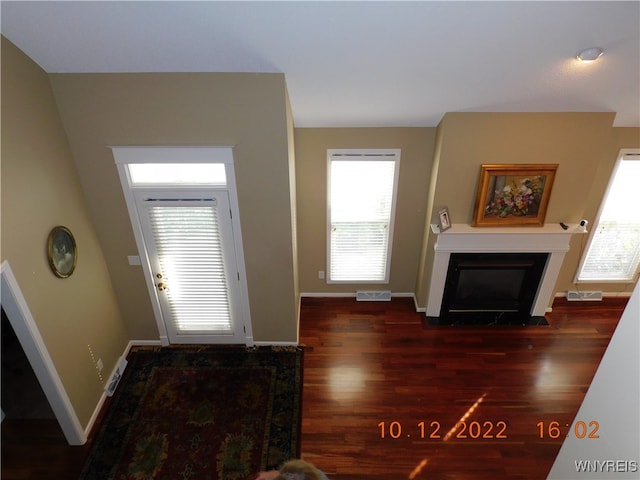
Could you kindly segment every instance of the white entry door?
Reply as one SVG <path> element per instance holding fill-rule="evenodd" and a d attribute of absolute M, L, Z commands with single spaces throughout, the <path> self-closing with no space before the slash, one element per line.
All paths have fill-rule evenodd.
<path fill-rule="evenodd" d="M 240 318 L 240 289 L 228 195 L 226 191 L 214 191 L 212 195 L 201 195 L 207 192 L 156 191 L 135 192 L 137 209 L 140 217 L 143 235 L 156 293 L 169 338 L 170 343 L 245 343 L 243 324 Z"/>

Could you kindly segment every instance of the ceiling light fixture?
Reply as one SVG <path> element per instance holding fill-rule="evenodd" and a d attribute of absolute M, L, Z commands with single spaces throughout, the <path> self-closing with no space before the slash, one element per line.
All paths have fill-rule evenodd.
<path fill-rule="evenodd" d="M 576 57 L 579 61 L 584 62 L 592 62 L 598 59 L 604 53 L 602 49 L 598 47 L 594 47 L 583 50 Z"/>

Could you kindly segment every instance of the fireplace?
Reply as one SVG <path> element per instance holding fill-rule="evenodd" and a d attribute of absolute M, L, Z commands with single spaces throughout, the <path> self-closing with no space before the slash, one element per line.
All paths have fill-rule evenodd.
<path fill-rule="evenodd" d="M 425 313 L 430 323 L 438 322 L 444 308 L 451 310 L 450 306 L 444 306 L 447 302 L 450 289 L 448 280 L 451 257 L 455 257 L 459 254 L 473 254 L 480 258 L 486 254 L 527 254 L 526 264 L 532 257 L 528 254 L 542 254 L 543 262 L 532 266 L 529 273 L 518 272 L 518 267 L 510 266 L 502 266 L 501 272 L 505 278 L 509 278 L 509 287 L 501 296 L 506 297 L 517 297 L 518 305 L 507 306 L 501 305 L 498 309 L 511 314 L 508 310 L 517 310 L 518 314 L 527 314 L 532 318 L 542 318 L 550 308 L 555 292 L 555 285 L 572 236 L 587 233 L 572 223 L 566 230 L 557 224 L 547 224 L 542 227 L 499 227 L 483 228 L 454 223 L 450 229 L 440 233 L 435 227 L 431 227 L 436 237 L 431 274 L 427 288 L 427 302 Z M 487 273 L 483 266 L 476 266 L 463 273 L 462 295 L 468 287 L 468 282 L 476 281 Z M 527 294 L 522 294 L 520 287 L 511 287 L 511 281 L 515 286 L 521 277 L 527 284 L 534 274 L 542 270 L 535 289 L 527 287 Z M 485 302 L 480 308 L 491 310 L 494 306 Z M 488 317 L 493 312 L 487 312 Z"/>
<path fill-rule="evenodd" d="M 548 257 L 548 253 L 528 253 L 454 253 L 450 255 L 449 263 L 438 324 L 480 323 L 485 324 L 520 323 L 539 323 L 544 319 L 532 317 L 530 312 L 542 278 Z"/>

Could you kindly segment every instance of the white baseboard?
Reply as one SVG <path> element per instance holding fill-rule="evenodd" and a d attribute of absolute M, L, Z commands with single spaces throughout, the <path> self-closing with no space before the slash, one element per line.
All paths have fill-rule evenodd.
<path fill-rule="evenodd" d="M 396 297 L 401 298 L 403 297 L 406 298 L 410 297 L 415 299 L 415 294 L 411 292 L 394 292 L 396 293 L 392 293 L 392 297 Z"/>
<path fill-rule="evenodd" d="M 88 437 L 90 433 L 93 429 L 96 421 L 108 396 L 106 391 L 104 390 L 84 430 L 84 434 Z M 130 351 L 133 346 L 162 346 L 161 340 L 133 340 L 129 341 L 122 354 L 118 359 L 122 358 L 126 359 Z M 110 376 L 109 381 L 112 380 Z"/>
<path fill-rule="evenodd" d="M 417 302 L 417 299 L 414 294 L 413 296 L 412 294 L 414 302 L 414 307 L 416 311 L 416 312 L 425 313 L 426 311 L 426 306 L 424 307 L 420 307 Z"/>
<path fill-rule="evenodd" d="M 92 431 L 98 416 L 107 397 L 104 391 L 103 392 L 87 424 L 84 429 L 84 435 L 89 438 L 91 431 Z"/>
<path fill-rule="evenodd" d="M 610 298 L 628 298 L 631 296 L 632 292 L 602 292 L 603 297 L 605 298 L 609 297 Z M 562 298 L 566 298 L 567 294 L 567 292 L 557 292 L 554 297 Z"/>
<path fill-rule="evenodd" d="M 259 342 L 254 342 L 254 344 L 253 345 L 258 347 L 261 346 L 292 346 L 296 347 L 300 344 L 297 342 L 289 342 L 269 341 L 257 341 Z"/>
<path fill-rule="evenodd" d="M 301 298 L 305 297 L 314 298 L 320 298 L 324 297 L 329 298 L 347 298 L 351 297 L 355 298 L 357 292 L 352 292 L 302 292 L 299 294 Z"/>

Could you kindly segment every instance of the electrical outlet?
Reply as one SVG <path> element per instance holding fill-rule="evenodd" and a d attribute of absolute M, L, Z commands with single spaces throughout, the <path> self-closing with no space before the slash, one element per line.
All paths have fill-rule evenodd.
<path fill-rule="evenodd" d="M 320 279 L 324 279 L 325 277 L 325 272 L 323 271 L 318 271 L 318 278 Z"/>

